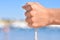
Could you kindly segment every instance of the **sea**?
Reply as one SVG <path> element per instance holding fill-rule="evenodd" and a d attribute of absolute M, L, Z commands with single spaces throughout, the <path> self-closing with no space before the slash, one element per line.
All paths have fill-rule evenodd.
<path fill-rule="evenodd" d="M 34 28 L 30 29 L 25 29 L 19 28 L 9 27 L 9 31 L 8 32 L 4 32 L 2 27 L 1 29 L 0 27 L 0 40 L 35 40 L 34 37 L 35 37 L 34 32 L 35 34 L 35 29 Z M 41 28 L 37 28 L 38 32 L 37 30 L 38 34 L 38 40 L 60 40 L 60 28 L 51 28 L 47 27 L 43 27 Z"/>

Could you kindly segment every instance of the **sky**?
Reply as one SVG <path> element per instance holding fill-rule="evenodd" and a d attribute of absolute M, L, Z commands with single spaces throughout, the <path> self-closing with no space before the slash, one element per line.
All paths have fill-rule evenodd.
<path fill-rule="evenodd" d="M 41 4 L 45 7 L 50 8 L 60 8 L 60 4 L 59 6 L 60 2 L 60 0 L 0 0 L 0 19 L 4 19 L 2 18 L 7 19 L 24 19 L 26 17 L 24 16 L 25 10 L 21 7 L 24 5 L 26 4 L 24 3 L 31 2 L 37 2 Z"/>
<path fill-rule="evenodd" d="M 24 21 L 25 17 L 24 15 L 25 11 L 24 9 L 22 9 L 23 4 L 24 5 L 26 4 L 24 3 L 31 2 L 37 2 L 43 5 L 44 7 L 49 8 L 60 8 L 60 0 L 0 0 L 0 19 L 18 19 L 16 20 L 20 19 L 19 20 L 23 19 Z M 8 34 L 9 36 L 8 35 L 9 39 L 10 40 L 34 40 L 34 29 L 21 29 L 14 28 L 10 29 L 10 30 Z M 39 28 L 38 31 L 38 39 L 41 40 L 60 40 L 60 28 L 50 28 L 42 27 L 44 28 Z M 0 28 L 0 40 L 5 40 L 3 39 L 5 34 L 4 33 Z"/>

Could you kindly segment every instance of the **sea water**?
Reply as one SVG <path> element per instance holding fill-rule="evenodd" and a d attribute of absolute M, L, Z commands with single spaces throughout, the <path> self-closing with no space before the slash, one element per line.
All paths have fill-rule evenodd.
<path fill-rule="evenodd" d="M 24 29 L 11 27 L 10 26 L 10 30 L 7 36 L 8 36 L 8 40 L 34 40 L 34 29 Z M 53 28 L 45 27 L 41 27 L 43 28 L 39 28 L 38 31 L 38 40 L 60 40 L 60 28 Z M 0 28 L 0 40 L 4 40 L 4 36 L 5 38 L 3 30 Z"/>

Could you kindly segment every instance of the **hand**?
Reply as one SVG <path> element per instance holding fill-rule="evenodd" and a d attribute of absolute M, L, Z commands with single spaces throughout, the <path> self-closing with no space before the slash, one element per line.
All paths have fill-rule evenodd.
<path fill-rule="evenodd" d="M 37 3 L 31 2 L 27 2 L 29 3 L 25 3 L 27 4 L 22 7 L 26 10 L 25 17 L 26 15 L 26 21 L 30 27 L 36 28 L 46 26 L 50 24 L 51 22 L 50 17 L 49 10 L 46 9 L 48 8 L 45 8 L 41 5 Z"/>

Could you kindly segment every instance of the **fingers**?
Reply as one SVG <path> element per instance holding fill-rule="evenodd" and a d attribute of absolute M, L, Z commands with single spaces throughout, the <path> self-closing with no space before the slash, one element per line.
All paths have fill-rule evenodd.
<path fill-rule="evenodd" d="M 29 5 L 27 4 L 23 6 L 23 10 L 24 8 L 27 12 L 28 11 L 32 10 L 31 5 Z"/>
<path fill-rule="evenodd" d="M 36 5 L 37 9 L 39 5 L 40 8 L 44 8 L 43 5 L 42 5 L 37 2 L 27 2 L 29 3 L 25 3 L 31 6 L 33 9 Z"/>
<path fill-rule="evenodd" d="M 23 6 L 24 9 L 28 11 L 29 11 L 37 7 L 38 3 L 34 2 L 27 2 L 29 3 L 25 3 L 27 4 Z"/>
<path fill-rule="evenodd" d="M 26 21 L 28 24 L 28 26 L 35 28 L 39 27 L 39 23 L 38 25 L 39 22 L 36 20 L 39 20 L 35 17 L 28 18 L 27 16 Z"/>
<path fill-rule="evenodd" d="M 26 10 L 25 14 L 26 18 L 26 21 L 30 27 L 36 28 L 40 26 L 44 26 L 48 24 L 48 19 L 49 21 L 48 17 L 49 17 L 47 13 L 48 13 L 46 9 L 41 5 L 39 3 L 33 2 L 27 2 L 29 3 L 25 3 L 27 4 L 22 7 Z"/>
<path fill-rule="evenodd" d="M 38 16 L 36 11 L 32 10 L 33 11 L 27 11 L 25 12 L 25 16 L 29 17 L 29 18 L 34 16 Z"/>
<path fill-rule="evenodd" d="M 26 17 L 31 18 L 32 16 L 30 12 L 31 11 L 26 11 L 25 14 Z"/>
<path fill-rule="evenodd" d="M 29 3 L 25 3 L 27 4 L 23 6 L 24 9 L 28 11 L 33 9 L 32 8 L 31 6 L 34 4 L 31 2 L 27 2 Z"/>
<path fill-rule="evenodd" d="M 39 23 L 40 25 L 40 20 L 39 15 L 40 11 L 38 10 L 41 10 L 40 6 L 43 7 L 37 3 L 33 2 L 27 2 L 29 3 L 25 3 L 27 4 L 22 7 L 26 10 L 25 14 L 26 18 L 26 21 L 30 27 L 36 28 L 40 26 Z"/>
<path fill-rule="evenodd" d="M 36 11 L 32 10 L 33 11 L 26 11 L 25 13 L 26 19 L 26 23 L 27 21 L 28 25 L 32 27 L 32 26 L 37 27 L 38 26 L 37 21 L 38 20 Z"/>
<path fill-rule="evenodd" d="M 37 28 L 41 26 L 37 23 L 34 23 L 33 21 L 31 22 L 27 22 L 29 27 Z"/>

